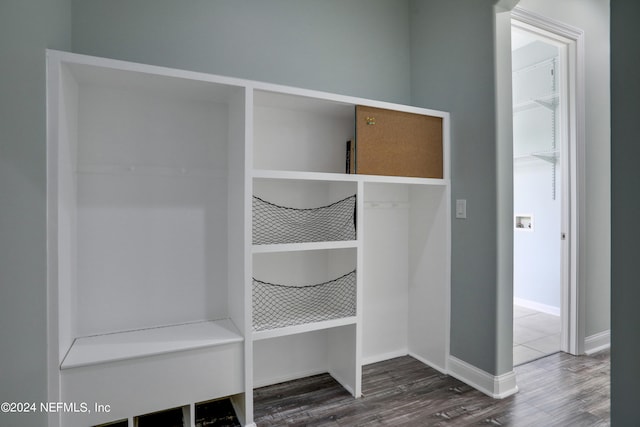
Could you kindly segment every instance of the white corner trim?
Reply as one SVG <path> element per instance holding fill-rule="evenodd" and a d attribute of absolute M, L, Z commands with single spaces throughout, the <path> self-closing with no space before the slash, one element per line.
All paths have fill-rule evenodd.
<path fill-rule="evenodd" d="M 602 332 L 595 334 L 585 338 L 585 354 L 590 355 L 606 349 L 610 348 L 610 329 Z"/>
<path fill-rule="evenodd" d="M 449 374 L 489 396 L 498 399 L 502 399 L 515 394 L 518 390 L 516 383 L 516 376 L 513 370 L 507 373 L 497 376 L 492 375 L 476 367 L 453 356 L 449 356 L 448 360 Z"/>

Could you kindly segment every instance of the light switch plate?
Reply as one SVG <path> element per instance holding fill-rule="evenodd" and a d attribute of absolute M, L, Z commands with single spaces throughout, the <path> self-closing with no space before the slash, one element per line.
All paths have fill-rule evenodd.
<path fill-rule="evenodd" d="M 461 219 L 465 219 L 467 218 L 467 214 L 466 199 L 457 199 L 456 202 L 456 218 Z"/>

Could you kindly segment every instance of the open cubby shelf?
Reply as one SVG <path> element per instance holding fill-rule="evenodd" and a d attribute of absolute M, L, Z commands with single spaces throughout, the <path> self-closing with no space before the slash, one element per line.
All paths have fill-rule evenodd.
<path fill-rule="evenodd" d="M 343 318 L 356 316 L 356 270 L 342 276 L 322 283 L 301 285 L 290 285 L 271 283 L 253 279 L 253 331 L 260 331 Z"/>
<path fill-rule="evenodd" d="M 440 111 L 213 75 L 48 50 L 47 73 L 47 204 L 49 320 L 49 401 L 85 401 L 110 403 L 111 412 L 50 415 L 50 427 L 83 427 L 125 420 L 130 424 L 154 422 L 146 415 L 177 407 L 186 426 L 204 412 L 198 403 L 229 397 L 241 425 L 253 427 L 253 390 L 256 384 L 265 385 L 327 371 L 356 398 L 361 396 L 362 363 L 409 351 L 434 367 L 446 367 L 449 322 L 450 242 L 449 113 Z M 346 173 L 347 140 L 363 145 L 378 133 L 388 141 L 368 148 L 368 158 L 393 171 L 383 175 L 375 166 L 366 173 Z M 415 151 L 437 172 L 403 176 L 402 163 Z M 409 116 L 412 123 L 436 123 L 406 144 L 400 136 L 413 134 L 411 126 L 394 131 Z M 359 124 L 357 109 L 376 115 Z M 271 210 L 269 215 L 256 214 L 255 201 Z M 398 118 L 385 130 L 385 116 Z M 334 287 L 336 279 L 347 277 L 349 283 Z"/>
<path fill-rule="evenodd" d="M 253 222 L 252 226 L 253 234 L 253 245 L 264 245 L 336 241 L 350 241 L 356 238 L 355 218 L 356 212 L 356 196 L 353 195 L 326 205 L 303 208 L 295 208 L 276 204 L 253 195 Z"/>

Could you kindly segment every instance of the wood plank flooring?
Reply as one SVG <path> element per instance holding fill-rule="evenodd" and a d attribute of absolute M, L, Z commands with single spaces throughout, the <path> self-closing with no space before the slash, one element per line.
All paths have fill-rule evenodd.
<path fill-rule="evenodd" d="M 257 389 L 254 393 L 255 420 L 258 427 L 281 426 L 469 426 L 473 425 L 526 427 L 531 426 L 609 426 L 609 351 L 590 356 L 574 357 L 560 352 L 515 368 L 519 392 L 513 396 L 500 400 L 493 399 L 449 376 L 443 375 L 408 356 L 365 366 L 363 370 L 363 398 L 355 399 L 327 374 L 320 375 Z"/>

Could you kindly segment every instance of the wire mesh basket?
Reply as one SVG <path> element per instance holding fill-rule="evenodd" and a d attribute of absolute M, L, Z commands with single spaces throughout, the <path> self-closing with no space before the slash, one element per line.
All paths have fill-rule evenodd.
<path fill-rule="evenodd" d="M 356 316 L 356 271 L 354 270 L 338 278 L 321 284 L 305 285 L 287 285 L 268 283 L 253 278 L 253 331 L 259 331 L 280 328 L 295 325 Z"/>
<path fill-rule="evenodd" d="M 356 240 L 355 220 L 356 194 L 329 205 L 320 207 L 303 209 L 287 207 L 271 203 L 255 196 L 253 198 L 253 245 L 332 241 Z"/>

